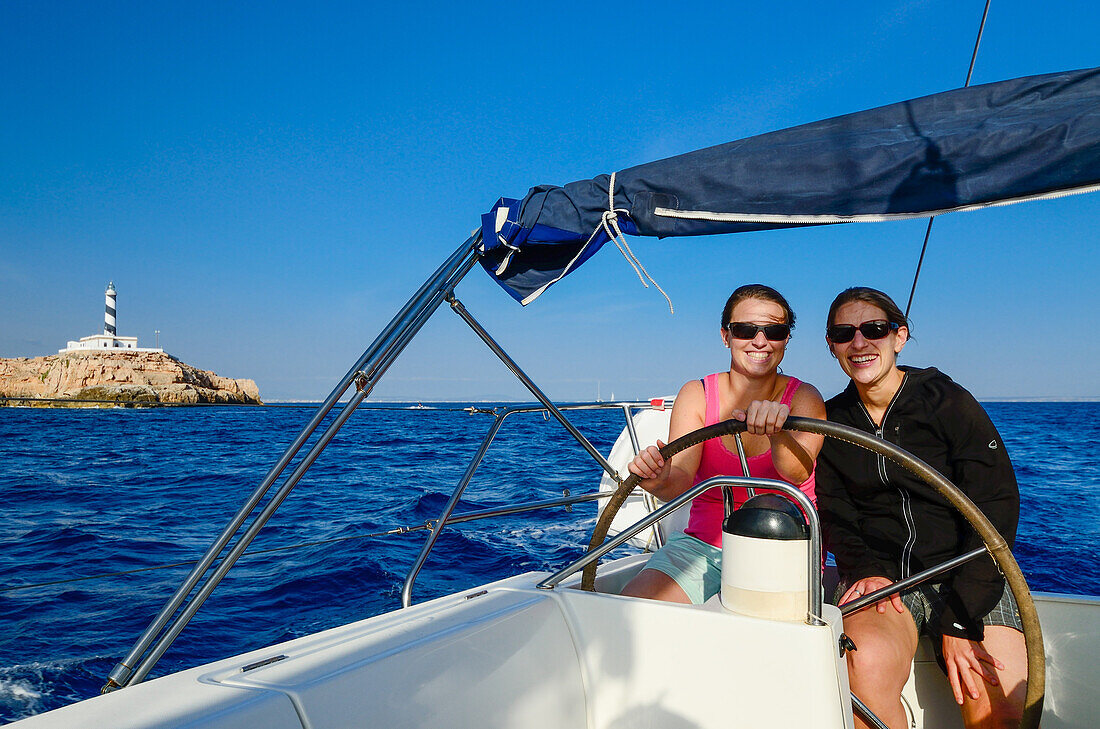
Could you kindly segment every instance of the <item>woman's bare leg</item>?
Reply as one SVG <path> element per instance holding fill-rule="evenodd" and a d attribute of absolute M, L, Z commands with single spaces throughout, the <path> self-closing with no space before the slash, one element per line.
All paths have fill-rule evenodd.
<path fill-rule="evenodd" d="M 1022 716 L 1026 691 L 1027 667 L 1026 647 L 1023 634 L 1014 628 L 1003 626 L 986 626 L 981 646 L 1004 665 L 1004 669 L 991 668 L 998 678 L 998 685 L 991 685 L 982 679 L 977 680 L 979 699 L 965 698 L 961 710 L 965 725 L 969 729 L 1017 729 Z"/>
<path fill-rule="evenodd" d="M 846 653 L 851 690 L 864 704 L 892 729 L 907 729 L 907 718 L 901 699 L 902 690 L 909 677 L 918 637 L 915 624 L 908 610 L 900 614 L 887 600 L 885 612 L 879 613 L 873 605 L 845 617 L 843 621 L 844 632 L 852 639 L 858 649 Z M 856 727 L 870 728 L 856 713 Z"/>
<path fill-rule="evenodd" d="M 623 588 L 621 595 L 639 597 L 679 603 L 690 604 L 691 600 L 680 586 L 668 575 L 660 571 L 652 569 L 644 569 Z"/>

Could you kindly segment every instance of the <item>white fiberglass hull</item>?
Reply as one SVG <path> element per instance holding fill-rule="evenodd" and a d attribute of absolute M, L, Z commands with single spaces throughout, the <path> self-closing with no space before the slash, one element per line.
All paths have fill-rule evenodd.
<path fill-rule="evenodd" d="M 152 727 L 320 729 L 355 726 L 418 727 L 633 727 L 851 727 L 846 671 L 836 645 L 841 630 L 839 611 L 827 606 L 824 627 L 731 615 L 711 606 L 693 607 L 564 589 L 540 590 L 533 585 L 544 575 L 528 574 L 143 683 L 16 723 L 27 729 L 90 727 L 145 729 Z M 1100 600 L 1037 596 L 1047 649 L 1048 685 L 1043 727 L 1090 728 L 1100 712 L 1092 660 L 1100 650 Z M 919 728 L 961 726 L 950 694 L 929 650 L 921 650 L 906 694 Z M 626 558 L 604 568 L 600 587 L 613 591 L 639 567 L 645 556 Z"/>

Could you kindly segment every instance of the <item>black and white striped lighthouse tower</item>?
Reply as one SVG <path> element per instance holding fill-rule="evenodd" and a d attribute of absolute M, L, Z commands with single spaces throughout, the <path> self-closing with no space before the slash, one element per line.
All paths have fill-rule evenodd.
<path fill-rule="evenodd" d="M 105 307 L 104 336 L 116 337 L 116 292 L 112 280 L 108 286 L 105 293 Z"/>

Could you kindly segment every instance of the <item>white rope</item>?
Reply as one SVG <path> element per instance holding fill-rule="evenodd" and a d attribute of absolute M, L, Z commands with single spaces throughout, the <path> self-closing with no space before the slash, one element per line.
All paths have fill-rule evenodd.
<path fill-rule="evenodd" d="M 615 207 L 614 196 L 616 173 L 612 172 L 610 176 L 608 187 L 608 195 L 609 201 L 608 210 L 603 212 L 600 225 L 593 232 L 588 240 L 589 244 L 598 233 L 602 229 L 613 242 L 627 261 L 631 265 L 643 286 L 649 288 L 648 280 L 664 297 L 669 306 L 670 314 L 674 313 L 672 303 L 668 295 L 648 272 L 630 248 L 624 235 L 617 221 L 619 213 L 629 214 L 629 210 Z"/>

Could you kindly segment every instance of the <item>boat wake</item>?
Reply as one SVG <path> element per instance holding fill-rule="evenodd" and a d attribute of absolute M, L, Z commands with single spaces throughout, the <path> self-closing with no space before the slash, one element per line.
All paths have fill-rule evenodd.
<path fill-rule="evenodd" d="M 0 717 L 7 721 L 13 721 L 39 713 L 49 707 L 86 698 L 86 691 L 78 687 L 99 676 L 113 664 L 108 657 L 95 656 L 90 658 L 72 659 L 49 662 L 34 662 L 4 667 L 0 667 Z"/>

